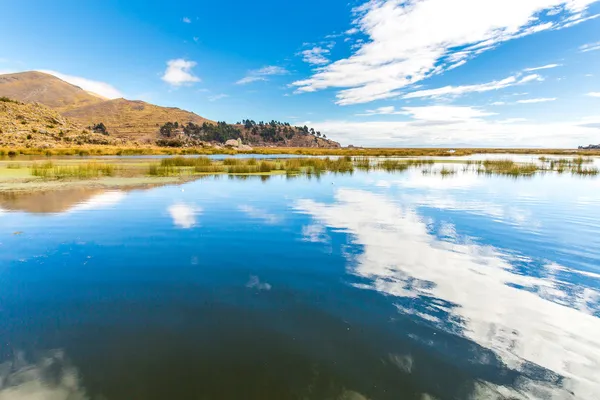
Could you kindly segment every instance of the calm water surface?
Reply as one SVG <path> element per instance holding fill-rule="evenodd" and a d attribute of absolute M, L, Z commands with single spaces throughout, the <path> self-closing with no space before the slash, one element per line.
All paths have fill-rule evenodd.
<path fill-rule="evenodd" d="M 181 185 L 133 191 L 74 190 L 31 196 L 0 196 L 0 400 L 159 399 L 600 399 L 600 179 L 550 174 L 521 179 L 460 174 L 444 178 L 411 170 L 399 174 L 357 172 L 352 175 L 323 175 L 320 179 L 273 177 L 268 180 L 209 178 Z"/>

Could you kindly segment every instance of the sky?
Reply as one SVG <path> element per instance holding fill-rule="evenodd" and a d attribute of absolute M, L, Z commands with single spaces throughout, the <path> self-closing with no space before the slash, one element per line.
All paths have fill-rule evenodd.
<path fill-rule="evenodd" d="M 24 0 L 3 2 L 0 17 L 0 74 L 32 70 L 46 71 L 81 87 L 110 98 L 124 97 L 189 110 L 209 119 L 235 123 L 243 119 L 288 121 L 294 125 L 309 125 L 344 145 L 379 147 L 573 147 L 600 142 L 600 0 L 374 0 L 370 1 L 344 0 L 285 2 L 272 0 L 215 2 L 211 1 L 119 1 Z"/>

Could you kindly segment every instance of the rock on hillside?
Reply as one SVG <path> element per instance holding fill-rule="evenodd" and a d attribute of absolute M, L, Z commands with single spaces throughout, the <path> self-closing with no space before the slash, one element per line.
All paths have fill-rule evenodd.
<path fill-rule="evenodd" d="M 38 103 L 22 103 L 0 98 L 0 146 L 19 146 L 48 148 L 62 145 L 66 146 L 72 144 L 115 144 L 119 141 L 104 135 L 89 132 L 77 124 L 62 116 L 58 112 Z"/>
<path fill-rule="evenodd" d="M 111 136 L 132 140 L 146 140 L 152 143 L 157 138 L 159 129 L 166 121 L 179 121 L 183 123 L 192 122 L 196 124 L 200 124 L 211 121 L 192 113 L 178 108 L 162 107 L 141 101 L 134 101 L 123 99 L 114 99 L 84 107 L 78 108 L 63 112 L 65 116 L 85 126 L 89 126 L 101 122 L 105 124 Z"/>

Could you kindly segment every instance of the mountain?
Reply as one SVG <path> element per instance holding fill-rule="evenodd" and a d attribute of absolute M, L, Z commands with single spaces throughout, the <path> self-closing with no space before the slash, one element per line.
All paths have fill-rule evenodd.
<path fill-rule="evenodd" d="M 101 96 L 89 93 L 77 86 L 68 83 L 52 75 L 34 71 L 0 75 L 0 96 L 4 96 L 16 100 L 27 103 L 36 102 L 43 104 L 60 112 L 78 107 L 87 106 L 105 101 Z"/>
<path fill-rule="evenodd" d="M 27 103 L 40 103 L 57 111 L 74 122 L 86 127 L 102 122 L 106 127 L 109 134 L 113 137 L 139 141 L 155 141 L 159 126 L 169 121 L 192 122 L 198 124 L 211 121 L 193 113 L 176 108 L 159 106 L 140 101 L 135 101 L 123 99 L 106 99 L 99 95 L 89 92 L 49 74 L 35 71 L 0 75 L 0 95 L 12 99 Z"/>
<path fill-rule="evenodd" d="M 51 135 L 69 132 L 77 132 L 78 138 L 74 143 L 94 141 L 107 142 L 126 141 L 167 146 L 190 146 L 210 144 L 221 144 L 230 139 L 241 139 L 244 143 L 256 146 L 307 147 L 341 147 L 338 143 L 327 139 L 319 133 L 304 127 L 295 127 L 280 122 L 258 123 L 247 121 L 243 124 L 227 124 L 223 122 L 217 123 L 191 112 L 171 107 L 162 107 L 138 100 L 116 99 L 107 99 L 64 81 L 52 75 L 35 71 L 0 75 L 0 97 L 16 100 L 17 103 L 5 102 L 4 108 L 22 108 L 21 112 L 13 109 L 11 115 L 28 114 L 26 120 L 4 120 L 4 132 L 11 132 L 11 138 L 0 138 L 0 142 L 7 144 L 20 142 L 25 137 L 44 131 Z M 56 123 L 45 123 L 49 119 L 64 121 L 63 126 Z M 84 135 L 96 130 L 97 137 L 88 137 Z M 174 129 L 171 133 L 171 127 L 165 131 L 164 126 L 172 123 Z M 50 138 L 41 136 L 40 141 L 46 143 Z M 90 128 L 97 125 L 102 126 L 101 130 Z M 34 117 L 35 112 L 40 112 L 38 118 Z M 52 108 L 55 114 L 50 116 Z"/>

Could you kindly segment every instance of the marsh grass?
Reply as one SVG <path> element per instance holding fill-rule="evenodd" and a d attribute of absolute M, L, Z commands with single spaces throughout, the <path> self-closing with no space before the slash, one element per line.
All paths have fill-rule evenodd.
<path fill-rule="evenodd" d="M 210 166 L 213 162 L 207 157 L 185 157 L 177 156 L 179 157 L 167 158 L 162 159 L 160 165 L 163 167 L 193 167 Z"/>
<path fill-rule="evenodd" d="M 600 172 L 598 168 L 592 167 L 581 167 L 580 165 L 580 167 L 572 169 L 571 172 L 573 175 L 588 176 L 595 176 L 599 174 Z"/>
<path fill-rule="evenodd" d="M 439 172 L 441 176 L 447 176 L 456 174 L 456 170 L 448 168 L 444 166 Z"/>
<path fill-rule="evenodd" d="M 7 169 L 21 169 L 21 164 L 17 163 L 10 163 L 7 165 Z"/>
<path fill-rule="evenodd" d="M 63 179 L 68 178 L 87 179 L 105 176 L 114 176 L 116 167 L 112 164 L 92 162 L 72 166 L 66 165 L 55 165 L 51 162 L 46 162 L 42 163 L 33 163 L 31 167 L 31 175 L 43 178 L 44 179 Z"/>
<path fill-rule="evenodd" d="M 478 173 L 493 174 L 515 176 L 532 175 L 541 170 L 540 166 L 530 163 L 521 164 L 509 159 L 503 160 L 486 160 L 482 162 L 477 170 Z"/>

